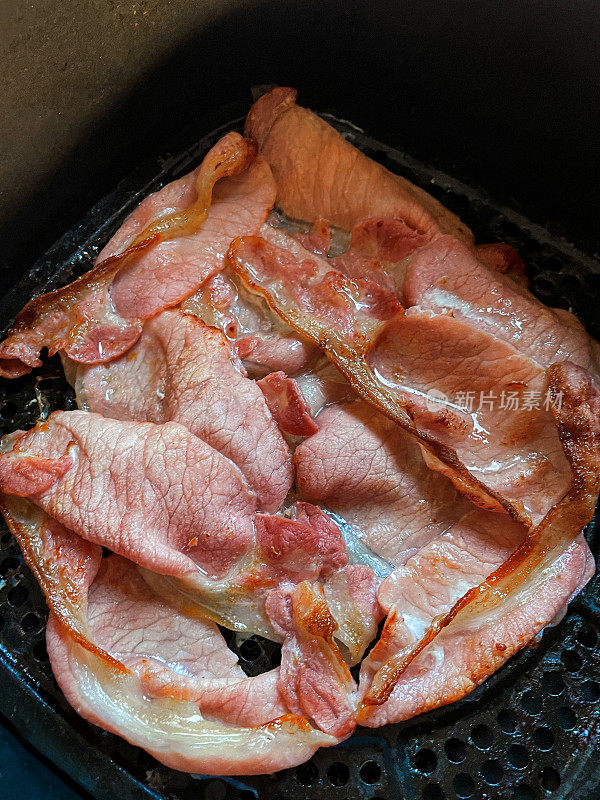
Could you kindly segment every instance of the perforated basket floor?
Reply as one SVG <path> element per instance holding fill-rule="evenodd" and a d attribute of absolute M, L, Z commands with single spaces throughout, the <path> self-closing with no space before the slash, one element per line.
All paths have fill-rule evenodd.
<path fill-rule="evenodd" d="M 479 800 L 595 797 L 600 774 L 600 758 L 596 753 L 600 740 L 600 615 L 598 578 L 571 605 L 562 623 L 544 633 L 537 646 L 526 648 L 465 700 L 402 724 L 376 729 L 358 729 L 350 739 L 337 747 L 319 751 L 307 764 L 272 775 L 235 780 L 193 777 L 169 770 L 142 751 L 80 719 L 66 704 L 51 674 L 44 643 L 46 608 L 42 594 L 5 526 L 0 531 L 0 709 L 9 716 L 28 739 L 98 798 L 169 798 L 173 800 L 265 800 L 339 798 L 439 800 L 454 798 Z M 600 338 L 600 322 L 595 311 L 600 295 L 599 265 L 510 211 L 494 206 L 486 197 L 368 137 L 350 124 L 326 117 L 367 154 L 424 187 L 464 219 L 481 242 L 506 241 L 516 246 L 526 261 L 534 291 L 546 304 L 573 309 L 596 338 Z M 178 156 L 157 160 L 134 173 L 49 251 L 4 302 L 1 319 L 7 324 L 28 298 L 70 281 L 91 267 L 98 250 L 144 195 L 193 168 L 212 144 L 229 128 L 241 129 L 241 118 L 223 125 Z M 0 381 L 0 433 L 33 426 L 42 404 L 48 410 L 75 406 L 55 358 L 31 375 L 11 382 Z M 265 670 L 278 661 L 278 648 L 254 636 L 239 647 L 240 662 L 249 675 Z M 587 533 L 595 556 L 599 550 L 593 524 Z"/>

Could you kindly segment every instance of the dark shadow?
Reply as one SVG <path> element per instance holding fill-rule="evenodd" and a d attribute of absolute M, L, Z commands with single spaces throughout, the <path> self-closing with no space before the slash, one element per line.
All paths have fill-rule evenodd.
<path fill-rule="evenodd" d="M 593 252 L 600 246 L 597 217 L 600 170 L 597 136 L 600 120 L 598 44 L 600 21 L 593 4 L 491 2 L 400 3 L 390 0 L 371 2 L 307 1 L 251 4 L 215 19 L 210 29 L 188 32 L 184 41 L 174 42 L 171 56 L 160 63 L 148 63 L 145 78 L 127 98 L 73 146 L 71 154 L 33 196 L 24 197 L 10 219 L 0 222 L 0 248 L 3 254 L 5 284 L 13 283 L 38 255 L 137 164 L 171 146 L 178 132 L 206 112 L 231 102 L 250 103 L 250 85 L 274 82 L 298 86 L 302 102 L 323 109 L 331 107 L 380 139 L 403 149 L 468 183 L 484 186 L 492 195 Z"/>

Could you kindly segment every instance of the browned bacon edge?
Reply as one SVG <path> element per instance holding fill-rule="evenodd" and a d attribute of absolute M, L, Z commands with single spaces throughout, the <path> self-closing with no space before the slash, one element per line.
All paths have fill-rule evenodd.
<path fill-rule="evenodd" d="M 42 363 L 36 355 L 46 345 L 51 356 L 66 346 L 73 322 L 77 328 L 85 324 L 85 319 L 77 311 L 77 305 L 94 285 L 108 287 L 117 273 L 125 267 L 131 258 L 172 237 L 186 235 L 199 229 L 208 215 L 215 183 L 222 178 L 241 173 L 251 164 L 257 153 L 257 144 L 254 140 L 241 137 L 238 133 L 230 132 L 207 155 L 201 166 L 196 181 L 198 198 L 188 209 L 153 220 L 123 252 L 105 259 L 70 284 L 34 298 L 20 311 L 0 348 L 0 375 L 10 378 L 20 377 Z M 125 346 L 118 346 L 113 355 L 109 355 L 104 361 L 118 356 L 134 345 L 141 333 L 141 326 L 138 320 L 128 320 L 132 327 Z M 18 343 L 16 349 L 11 341 L 16 336 L 21 336 L 32 331 L 34 343 L 28 346 Z M 50 315 L 50 334 L 47 338 L 36 331 Z M 107 345 L 110 350 L 113 343 L 109 341 Z"/>
<path fill-rule="evenodd" d="M 59 578 L 55 581 L 42 567 L 42 542 L 33 534 L 33 530 L 38 531 L 37 527 L 31 526 L 31 530 L 27 530 L 24 524 L 18 520 L 12 509 L 12 502 L 15 498 L 0 493 L 0 508 L 9 528 L 15 537 L 22 551 L 26 563 L 33 573 L 44 593 L 48 606 L 69 634 L 77 643 L 117 671 L 123 673 L 131 672 L 119 661 L 89 640 L 84 632 L 75 623 L 75 616 L 67 607 L 64 596 L 67 592 L 66 581 L 59 587 Z"/>

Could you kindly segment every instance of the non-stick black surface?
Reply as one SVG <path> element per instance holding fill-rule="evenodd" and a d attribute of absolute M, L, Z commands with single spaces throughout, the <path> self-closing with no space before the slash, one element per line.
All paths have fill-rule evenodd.
<path fill-rule="evenodd" d="M 536 645 L 525 649 L 464 700 L 402 724 L 375 729 L 358 729 L 349 740 L 334 748 L 320 750 L 307 764 L 272 775 L 234 779 L 192 777 L 167 769 L 144 752 L 84 721 L 67 705 L 51 673 L 44 642 L 46 611 L 44 598 L 5 525 L 0 531 L 0 711 L 10 717 L 29 740 L 100 800 L 154 797 L 175 800 L 297 800 L 341 799 L 474 800 L 565 798 L 594 798 L 600 775 L 600 626 L 600 582 L 596 577 L 572 604 L 561 624 L 546 631 Z M 594 336 L 600 339 L 600 322 L 596 310 L 600 294 L 600 267 L 580 252 L 465 186 L 372 139 L 348 123 L 327 118 L 368 155 L 419 184 L 453 210 L 473 229 L 479 242 L 506 241 L 516 246 L 526 262 L 534 293 L 548 305 L 573 309 Z M 2 319 L 7 323 L 31 296 L 69 282 L 91 267 L 100 248 L 144 195 L 192 169 L 211 145 L 228 129 L 242 127 L 239 119 L 216 130 L 178 156 L 154 161 L 135 173 L 95 207 L 82 222 L 57 242 L 4 302 Z M 41 413 L 75 406 L 56 357 L 27 377 L 0 383 L 0 433 L 32 426 Z M 257 637 L 239 643 L 231 634 L 227 638 L 248 675 L 264 671 L 278 661 L 278 647 Z M 598 556 L 596 522 L 586 531 L 594 554 Z"/>

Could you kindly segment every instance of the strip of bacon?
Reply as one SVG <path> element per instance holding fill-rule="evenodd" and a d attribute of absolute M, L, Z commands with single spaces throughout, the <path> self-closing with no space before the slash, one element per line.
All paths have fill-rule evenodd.
<path fill-rule="evenodd" d="M 147 318 L 191 295 L 208 278 L 222 268 L 223 257 L 233 236 L 255 231 L 265 219 L 274 201 L 275 190 L 269 167 L 262 158 L 256 158 L 256 144 L 231 132 L 214 146 L 197 170 L 145 200 L 105 249 L 95 267 L 73 283 L 30 301 L 20 313 L 6 339 L 0 346 L 0 375 L 17 377 L 40 365 L 39 352 L 47 346 L 50 355 L 63 349 L 71 359 L 84 363 L 97 363 L 111 360 L 131 348 L 141 334 L 141 319 Z"/>
<path fill-rule="evenodd" d="M 424 462 L 418 443 L 395 423 L 361 400 L 348 403 L 338 403 L 323 410 L 317 417 L 319 431 L 296 447 L 295 457 L 298 496 L 313 503 L 317 503 L 339 515 L 360 532 L 362 541 L 379 557 L 399 566 L 419 549 L 438 537 L 473 507 L 462 498 L 450 481 L 438 472 L 431 471 Z"/>
<path fill-rule="evenodd" d="M 405 276 L 399 291 L 406 307 L 416 306 L 433 312 L 450 311 L 454 317 L 509 344 L 543 368 L 547 368 L 553 363 L 569 360 L 588 370 L 598 379 L 600 361 L 598 344 L 588 334 L 574 315 L 562 309 L 550 309 L 513 280 L 481 263 L 469 249 L 452 237 L 445 236 L 414 253 L 409 260 Z"/>
<path fill-rule="evenodd" d="M 252 107 L 246 119 L 245 134 L 255 139 L 271 167 L 277 184 L 277 202 L 281 209 L 292 218 L 310 221 L 322 218 L 337 226 L 350 230 L 356 223 L 368 218 L 389 217 L 406 223 L 408 238 L 420 233 L 432 239 L 444 232 L 451 233 L 468 243 L 472 243 L 472 233 L 460 220 L 424 191 L 400 176 L 391 173 L 355 148 L 327 123 L 311 111 L 296 105 L 296 90 L 280 87 L 264 95 Z"/>
<path fill-rule="evenodd" d="M 202 614 L 233 629 L 256 633 L 279 640 L 265 612 L 266 595 L 282 582 L 325 579 L 349 563 L 342 531 L 317 508 L 300 502 L 286 516 L 256 515 L 256 499 L 238 467 L 177 422 L 159 424 L 112 420 L 87 411 L 56 412 L 28 432 L 13 434 L 3 440 L 4 452 L 0 453 L 0 489 L 7 495 L 28 497 L 52 518 L 86 540 L 104 546 L 146 568 L 145 577 L 158 593 L 186 609 L 196 607 Z M 366 615 L 361 603 L 354 603 L 352 580 L 348 586 L 347 606 L 353 606 L 358 626 Z M 359 647 L 347 647 L 357 661 L 369 642 L 362 637 Z M 373 618 L 367 615 L 363 625 L 370 631 Z"/>
<path fill-rule="evenodd" d="M 132 564 L 115 555 L 101 561 L 101 550 L 56 523 L 28 501 L 3 495 L 0 499 L 2 510 L 45 594 L 51 610 L 47 632 L 47 646 L 53 672 L 68 701 L 84 718 L 146 750 L 169 767 L 195 773 L 218 774 L 261 773 L 297 765 L 310 757 L 318 747 L 335 744 L 337 740 L 310 725 L 306 719 L 288 712 L 277 691 L 277 670 L 255 678 L 246 678 L 214 625 L 197 614 L 185 614 L 152 595 Z"/>
<path fill-rule="evenodd" d="M 225 336 L 193 316 L 177 310 L 167 310 L 145 324 L 142 336 L 129 353 L 107 364 L 89 365 L 66 364 L 66 371 L 75 389 L 79 407 L 114 419 L 145 421 L 160 424 L 171 421 L 180 423 L 232 461 L 239 467 L 257 496 L 261 510 L 278 511 L 292 486 L 293 476 L 289 450 L 256 383 L 246 377 Z"/>
<path fill-rule="evenodd" d="M 164 425 L 110 420 L 95 414 L 79 411 L 58 411 L 29 431 L 11 435 L 12 448 L 0 455 L 0 489 L 8 494 L 30 497 L 36 504 L 64 526 L 85 538 L 165 574 L 181 575 L 201 568 L 210 576 L 222 576 L 249 548 L 253 540 L 252 516 L 256 508 L 256 499 L 238 468 L 179 424 L 169 422 Z M 60 473 L 48 473 L 47 464 L 51 461 L 62 466 Z"/>
<path fill-rule="evenodd" d="M 520 410 L 489 408 L 489 402 L 469 411 L 458 406 L 458 392 L 470 393 L 471 398 L 507 396 L 510 390 L 524 399 L 527 391 L 543 397 L 544 371 L 503 342 L 446 314 L 435 315 L 415 308 L 405 312 L 394 293 L 366 279 L 352 279 L 330 268 L 329 262 L 307 251 L 284 231 L 262 226 L 261 237 L 246 237 L 233 241 L 227 261 L 249 289 L 264 297 L 276 314 L 322 349 L 360 395 L 420 440 L 428 465 L 443 472 L 474 502 L 490 509 L 504 510 L 525 523 L 537 522 L 568 490 L 571 480 L 570 467 L 564 455 L 549 410 L 522 402 Z"/>
<path fill-rule="evenodd" d="M 521 545 L 483 582 L 472 588 L 456 601 L 450 610 L 437 616 L 423 635 L 415 644 L 392 654 L 375 675 L 362 703 L 361 717 L 379 725 L 388 712 L 372 711 L 372 706 L 384 706 L 395 692 L 392 714 L 403 714 L 401 697 L 415 685 L 415 675 L 420 673 L 426 658 L 437 650 L 454 654 L 448 660 L 444 677 L 449 692 L 438 698 L 438 702 L 452 702 L 479 684 L 509 657 L 525 645 L 531 636 L 544 627 L 561 611 L 570 598 L 579 592 L 594 572 L 593 560 L 580 532 L 593 516 L 600 485 L 600 395 L 590 375 L 576 365 L 566 362 L 551 366 L 549 372 L 549 390 L 555 396 L 562 395 L 562 403 L 553 407 L 562 442 L 573 469 L 574 481 L 569 492 L 526 537 Z M 388 616 L 388 637 L 393 637 L 396 620 Z M 417 686 L 418 693 L 429 692 L 426 681 Z M 416 698 L 409 696 L 406 708 L 410 708 Z M 481 641 L 493 644 L 489 648 L 478 647 Z M 385 630 L 381 650 L 385 650 Z"/>

